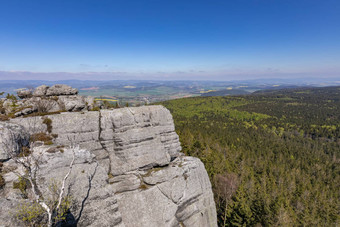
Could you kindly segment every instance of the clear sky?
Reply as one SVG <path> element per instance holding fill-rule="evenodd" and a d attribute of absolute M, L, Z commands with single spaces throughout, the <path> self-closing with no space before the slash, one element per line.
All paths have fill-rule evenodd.
<path fill-rule="evenodd" d="M 340 77 L 340 0 L 334 0 L 168 0 L 13 0 L 0 0 L 0 79 L 11 79 L 12 74 L 24 79 L 36 79 L 34 75 L 42 75 L 48 79 L 63 79 L 72 77 L 81 79 L 83 73 L 87 75 L 86 79 L 97 79 L 101 78 L 110 79 L 110 75 L 124 79 L 125 75 L 136 76 L 141 79 L 158 78 L 176 79 L 180 78 L 219 79 L 223 80 L 248 78 L 289 77 Z M 69 72 L 57 74 L 59 78 L 49 72 Z"/>

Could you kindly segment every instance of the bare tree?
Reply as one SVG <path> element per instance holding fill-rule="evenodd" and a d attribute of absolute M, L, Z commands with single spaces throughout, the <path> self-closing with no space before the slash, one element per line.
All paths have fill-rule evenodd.
<path fill-rule="evenodd" d="M 44 198 L 41 195 L 38 184 L 37 173 L 40 167 L 41 159 L 41 154 L 32 154 L 22 157 L 17 156 L 12 158 L 15 162 L 22 166 L 24 170 L 24 174 L 20 173 L 19 172 L 19 176 L 23 178 L 28 180 L 31 186 L 32 196 L 33 196 L 32 201 L 40 205 L 44 209 L 48 216 L 47 226 L 50 227 L 56 222 L 58 217 L 60 213 L 64 213 L 63 209 L 62 204 L 65 198 L 64 194 L 65 190 L 65 184 L 71 172 L 74 165 L 75 157 L 75 150 L 79 149 L 79 147 L 69 147 L 72 152 L 72 160 L 68 167 L 68 171 L 63 178 L 60 186 L 57 186 L 56 191 L 59 191 L 59 195 L 57 197 L 55 201 L 48 201 Z"/>
<path fill-rule="evenodd" d="M 232 173 L 227 173 L 223 174 L 217 174 L 214 178 L 214 187 L 215 185 L 214 191 L 217 197 L 218 204 L 217 204 L 219 208 L 221 206 L 220 202 L 222 202 L 223 205 L 224 203 L 224 215 L 223 219 L 224 223 L 223 227 L 224 226 L 226 225 L 227 217 L 227 209 L 229 202 L 236 191 L 238 187 L 239 181 L 238 177 L 236 174 Z"/>
<path fill-rule="evenodd" d="M 42 98 L 38 98 L 35 103 L 36 108 L 37 106 L 37 111 L 41 113 L 46 113 L 50 111 L 53 107 L 54 103 L 50 100 Z"/>
<path fill-rule="evenodd" d="M 79 140 L 76 135 L 68 136 L 69 144 L 69 149 L 64 149 L 56 147 L 51 147 L 47 149 L 36 149 L 35 146 L 37 144 L 33 136 L 28 144 L 20 141 L 19 136 L 13 131 L 9 129 L 5 131 L 6 135 L 0 138 L 0 147 L 6 151 L 8 158 L 13 160 L 18 168 L 12 170 L 19 177 L 19 181 L 13 183 L 13 189 L 15 184 L 19 185 L 18 189 L 21 191 L 25 202 L 18 206 L 15 213 L 18 219 L 25 222 L 28 220 L 29 223 L 24 223 L 30 226 L 41 226 L 46 224 L 49 227 L 58 225 L 61 221 L 65 221 L 71 207 L 76 207 L 77 205 L 71 198 L 70 192 L 73 184 L 74 183 L 70 176 L 74 168 L 77 157 L 81 158 L 82 154 L 85 150 L 79 148 L 74 142 Z M 52 180 L 51 184 L 47 183 L 49 179 L 45 179 L 46 167 L 49 168 L 46 164 L 49 156 L 48 153 L 53 153 L 58 151 L 53 151 L 54 148 L 61 150 L 61 154 L 65 155 L 70 162 L 66 161 L 66 165 L 62 167 L 65 173 Z M 92 174 L 88 173 L 88 188 L 87 193 L 82 202 L 76 223 L 80 220 L 87 199 L 88 199 L 91 188 L 91 183 L 95 175 L 98 165 L 96 159 L 94 159 L 96 164 Z M 28 122 L 29 131 L 35 133 L 39 133 L 42 129 L 40 120 L 35 117 Z M 24 188 L 20 188 L 21 183 L 25 184 Z M 32 213 L 36 216 L 32 220 Z M 17 149 L 19 147 L 22 149 Z"/>
<path fill-rule="evenodd" d="M 30 201 L 40 205 L 48 216 L 47 223 L 47 227 L 52 227 L 59 219 L 61 213 L 65 214 L 63 203 L 65 200 L 65 185 L 68 178 L 73 168 L 75 160 L 75 152 L 80 150 L 79 146 L 69 146 L 72 153 L 72 159 L 68 167 L 68 170 L 61 182 L 61 185 L 54 185 L 54 191 L 58 192 L 58 196 L 51 201 L 44 198 L 39 190 L 42 185 L 38 185 L 38 181 L 37 174 L 40 168 L 42 159 L 42 154 L 33 152 L 33 147 L 34 141 L 31 141 L 30 148 L 28 152 L 22 152 L 18 154 L 13 152 L 12 148 L 12 144 L 15 140 L 15 136 L 13 132 L 9 131 L 7 141 L 2 141 L 1 144 L 6 151 L 9 158 L 10 158 L 21 167 L 16 173 L 19 177 L 19 179 L 23 179 L 28 181 L 31 187 L 31 196 Z M 25 215 L 26 210 L 20 214 Z"/>

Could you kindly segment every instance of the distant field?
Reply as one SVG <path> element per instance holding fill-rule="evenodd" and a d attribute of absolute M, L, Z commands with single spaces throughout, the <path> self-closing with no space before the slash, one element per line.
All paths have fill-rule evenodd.
<path fill-rule="evenodd" d="M 0 81 L 0 92 L 15 94 L 17 89 L 22 88 L 34 88 L 43 84 L 50 86 L 57 84 L 66 84 L 78 89 L 80 95 L 91 96 L 100 99 L 110 99 L 110 102 L 117 102 L 120 104 L 128 103 L 132 105 L 141 105 L 146 103 L 150 103 L 186 97 L 207 96 L 221 96 L 240 95 L 267 90 L 274 90 L 286 88 L 295 88 L 303 86 L 322 86 L 319 82 L 312 84 L 298 81 L 294 81 L 275 79 L 270 80 L 233 81 L 151 81 L 135 80 L 97 81 L 68 80 L 64 81 Z M 323 84 L 339 84 L 339 81 L 328 81 L 327 83 L 323 80 Z"/>

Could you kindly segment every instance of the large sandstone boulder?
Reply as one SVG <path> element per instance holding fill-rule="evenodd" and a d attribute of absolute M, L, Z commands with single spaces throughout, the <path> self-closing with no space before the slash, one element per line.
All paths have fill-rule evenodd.
<path fill-rule="evenodd" d="M 76 95 L 78 94 L 78 90 L 67 85 L 61 84 L 57 84 L 50 87 L 45 85 L 42 85 L 36 88 L 32 94 L 32 90 L 23 89 L 18 91 L 17 94 L 21 100 L 10 99 L 4 98 L 1 101 L 1 111 L 7 115 L 18 117 L 27 115 L 35 112 L 44 113 L 59 112 L 66 111 L 73 112 L 93 110 L 96 107 L 100 107 L 95 102 L 94 97 L 87 97 Z"/>
<path fill-rule="evenodd" d="M 0 161 L 3 161 L 8 159 L 13 155 L 17 154 L 21 152 L 23 146 L 28 146 L 29 142 L 29 135 L 26 131 L 23 126 L 16 124 L 5 122 L 1 122 L 0 120 Z"/>
<path fill-rule="evenodd" d="M 150 227 L 167 226 L 206 227 L 217 226 L 215 206 L 210 182 L 204 166 L 200 160 L 196 158 L 183 156 L 178 137 L 175 131 L 171 114 L 167 109 L 161 106 L 146 106 L 111 110 L 92 111 L 83 113 L 65 113 L 49 116 L 11 119 L 11 123 L 21 124 L 29 133 L 48 132 L 44 119 L 49 118 L 51 134 L 57 135 L 52 146 L 42 146 L 34 148 L 33 157 L 39 157 L 39 171 L 37 172 L 39 189 L 45 199 L 50 196 L 46 186 L 52 180 L 61 181 L 67 172 L 72 159 L 72 153 L 75 152 L 75 163 L 66 185 L 67 193 L 74 198 L 71 210 L 71 217 L 69 224 L 76 223 L 80 226 L 124 226 L 128 227 L 141 226 Z M 4 176 L 6 185 L 0 194 L 0 218 L 5 226 L 22 226 L 22 223 L 17 223 L 10 214 L 24 199 L 20 197 L 20 191 L 13 188 L 13 182 L 17 181 L 17 175 L 9 170 L 14 169 L 20 173 L 20 168 L 10 160 L 4 163 L 4 167 L 8 170 Z M 69 149 L 68 145 L 80 145 L 80 149 Z"/>
<path fill-rule="evenodd" d="M 42 85 L 38 87 L 34 90 L 33 95 L 33 96 L 38 97 L 42 97 L 46 95 L 47 90 L 49 87 L 50 86 Z"/>
<path fill-rule="evenodd" d="M 74 95 L 78 94 L 78 90 L 67 85 L 63 84 L 57 84 L 52 86 L 47 89 L 46 94 L 48 96 L 52 96 L 69 95 Z"/>

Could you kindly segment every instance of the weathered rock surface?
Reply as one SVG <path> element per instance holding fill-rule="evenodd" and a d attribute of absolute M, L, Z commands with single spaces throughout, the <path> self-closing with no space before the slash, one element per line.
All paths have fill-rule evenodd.
<path fill-rule="evenodd" d="M 50 86 L 42 85 L 38 87 L 34 90 L 33 95 L 33 96 L 38 97 L 42 97 L 46 95 L 47 90 L 49 87 Z"/>
<path fill-rule="evenodd" d="M 145 106 L 139 107 L 97 111 L 81 113 L 65 113 L 41 117 L 20 118 L 12 119 L 11 123 L 20 125 L 31 134 L 42 132 L 48 133 L 47 125 L 42 122 L 47 118 L 51 119 L 51 134 L 57 135 L 52 146 L 44 146 L 35 147 L 33 155 L 39 157 L 40 163 L 38 174 L 38 182 L 45 199 L 50 195 L 45 186 L 53 179 L 61 181 L 67 172 L 72 158 L 72 151 L 75 151 L 75 164 L 67 183 L 67 191 L 74 199 L 71 210 L 72 216 L 68 223 L 78 223 L 78 226 L 124 226 L 128 227 L 141 226 L 186 226 L 201 227 L 217 226 L 215 206 L 210 182 L 204 166 L 200 160 L 196 158 L 183 156 L 178 137 L 174 130 L 173 120 L 169 111 L 161 106 Z M 9 214 L 22 200 L 19 189 L 13 189 L 13 184 L 17 179 L 17 175 L 13 172 L 21 172 L 20 168 L 10 160 L 4 163 L 6 185 L 0 192 L 0 218 L 5 226 L 21 226 Z M 67 147 L 73 144 L 79 145 L 80 149 L 59 148 L 63 145 Z"/>
<path fill-rule="evenodd" d="M 28 146 L 29 142 L 29 135 L 24 128 L 24 127 L 17 124 L 14 124 L 6 122 L 1 122 L 0 120 L 0 161 L 6 160 L 6 159 L 10 158 L 11 155 L 20 153 L 22 151 L 22 147 L 24 146 Z"/>
<path fill-rule="evenodd" d="M 57 84 L 48 88 L 46 92 L 46 96 L 53 96 L 70 95 L 74 95 L 78 94 L 78 90 L 67 85 L 63 84 Z"/>
<path fill-rule="evenodd" d="M 67 85 L 57 84 L 50 87 L 45 85 L 42 85 L 36 88 L 34 91 L 26 89 L 22 89 L 17 91 L 17 96 L 22 100 L 18 100 L 13 96 L 9 98 L 4 98 L 0 100 L 0 106 L 1 112 L 0 114 L 4 114 L 10 117 L 19 117 L 27 115 L 36 112 L 40 113 L 63 112 L 67 111 L 71 112 L 86 111 L 91 110 L 95 108 L 98 109 L 101 105 L 101 103 L 96 103 L 93 97 L 87 97 L 76 95 L 78 94 L 78 90 Z"/>
<path fill-rule="evenodd" d="M 80 111 L 84 109 L 86 109 L 86 102 L 84 97 L 82 96 L 73 95 L 71 96 L 60 96 L 58 101 L 59 101 L 60 104 L 63 105 L 66 111 Z"/>

